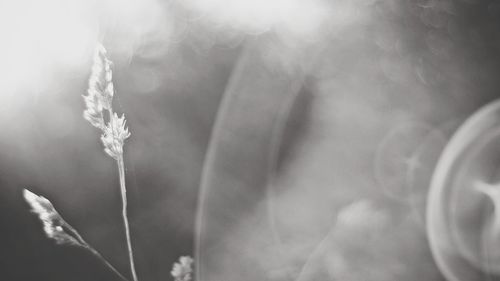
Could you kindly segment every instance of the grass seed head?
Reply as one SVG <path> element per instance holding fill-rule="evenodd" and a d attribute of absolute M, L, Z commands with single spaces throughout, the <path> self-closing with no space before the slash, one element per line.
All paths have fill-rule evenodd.
<path fill-rule="evenodd" d="M 33 213 L 37 214 L 40 220 L 43 224 L 43 228 L 46 235 L 49 239 L 53 239 L 58 244 L 63 245 L 68 245 L 83 246 L 79 241 L 72 236 L 65 232 L 64 227 L 63 227 L 66 223 L 55 209 L 50 201 L 43 196 L 39 196 L 28 190 L 24 188 L 23 195 L 26 201 L 32 209 Z"/>
<path fill-rule="evenodd" d="M 101 138 L 102 144 L 103 142 L 105 152 L 114 159 L 118 159 L 119 156 L 123 154 L 123 149 L 124 141 L 131 135 L 126 126 L 126 120 L 123 114 L 120 118 L 115 112 L 108 123 L 105 127 L 102 134 Z"/>
<path fill-rule="evenodd" d="M 107 57 L 105 48 L 99 43 L 95 50 L 93 64 L 89 81 L 89 86 L 87 91 L 87 95 L 83 96 L 86 107 L 83 115 L 85 119 L 95 127 L 102 131 L 101 140 L 104 146 L 104 151 L 114 159 L 118 159 L 123 153 L 123 149 L 124 141 L 131 135 L 126 125 L 126 121 L 124 115 L 120 117 L 112 110 L 112 101 L 114 94 L 114 88 L 112 78 L 112 63 Z M 107 123 L 104 116 L 109 116 Z"/>

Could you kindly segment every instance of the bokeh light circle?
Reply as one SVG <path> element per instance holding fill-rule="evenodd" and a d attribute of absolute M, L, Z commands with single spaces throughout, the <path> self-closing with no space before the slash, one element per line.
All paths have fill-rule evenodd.
<path fill-rule="evenodd" d="M 492 224 L 495 217 L 493 199 L 478 191 L 477 185 L 487 184 L 497 188 L 500 162 L 500 100 L 486 106 L 470 117 L 458 130 L 444 149 L 433 176 L 427 203 L 427 232 L 432 252 L 439 268 L 449 281 L 460 281 L 489 280 L 498 278 L 500 265 L 498 257 L 499 240 L 494 238 Z"/>

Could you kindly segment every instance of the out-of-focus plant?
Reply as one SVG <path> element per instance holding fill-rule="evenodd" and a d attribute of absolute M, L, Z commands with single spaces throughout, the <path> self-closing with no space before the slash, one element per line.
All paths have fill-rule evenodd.
<path fill-rule="evenodd" d="M 127 212 L 127 202 L 125 178 L 125 170 L 123 154 L 124 141 L 131 136 L 126 124 L 125 115 L 119 117 L 117 113 L 113 112 L 112 104 L 114 93 L 114 88 L 112 78 L 112 62 L 107 58 L 105 48 L 99 43 L 95 50 L 87 95 L 83 96 L 86 108 L 82 116 L 92 125 L 101 131 L 101 141 L 107 154 L 115 160 L 117 164 L 122 202 L 122 215 L 124 226 L 131 274 L 134 281 L 138 281 L 136 273 Z M 68 245 L 81 247 L 89 251 L 108 267 L 123 280 L 128 280 L 117 270 L 96 250 L 88 244 L 76 230 L 64 220 L 48 199 L 25 189 L 23 195 L 25 199 L 31 207 L 33 212 L 37 214 L 43 225 L 44 232 L 49 239 L 53 239 L 59 245 Z M 193 259 L 187 256 L 183 256 L 173 266 L 171 273 L 176 281 L 192 281 L 192 267 Z"/>
<path fill-rule="evenodd" d="M 175 281 L 191 281 L 192 279 L 193 268 L 192 270 L 193 259 L 191 257 L 187 256 L 183 256 L 181 257 L 180 257 L 178 262 L 174 263 L 171 273 L 171 274 L 175 279 Z"/>

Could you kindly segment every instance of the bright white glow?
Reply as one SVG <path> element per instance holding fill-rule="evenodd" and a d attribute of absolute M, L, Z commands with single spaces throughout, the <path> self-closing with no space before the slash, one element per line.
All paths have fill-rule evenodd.
<path fill-rule="evenodd" d="M 0 112 L 19 110 L 15 106 L 20 106 L 28 100 L 32 100 L 46 91 L 52 91 L 51 87 L 59 85 L 65 80 L 59 73 L 84 73 L 88 71 L 93 50 L 97 41 L 103 41 L 114 56 L 115 61 L 130 60 L 133 54 L 152 59 L 165 54 L 173 25 L 167 9 L 157 0 L 1 0 L 0 4 L 0 74 Z"/>
<path fill-rule="evenodd" d="M 270 30 L 277 31 L 284 42 L 293 47 L 298 46 L 294 39 L 299 38 L 316 39 L 321 38 L 332 29 L 339 29 L 359 18 L 360 0 L 341 0 L 337 1 L 317 0 L 304 1 L 298 0 L 187 0 L 168 5 L 159 0 L 1 0 L 0 4 L 0 76 L 0 107 L 7 107 L 5 101 L 20 103 L 38 93 L 44 92 L 47 85 L 61 82 L 59 76 L 53 75 L 55 71 L 87 73 L 90 59 L 96 41 L 103 41 L 116 63 L 130 62 L 133 57 L 154 60 L 166 54 L 172 41 L 178 42 L 187 29 L 181 25 L 192 23 L 184 19 L 176 20 L 172 13 L 178 4 L 185 5 L 196 19 L 203 19 L 203 24 L 214 23 L 205 30 L 214 34 L 207 35 L 200 33 L 193 36 L 210 38 L 220 36 L 224 42 L 224 32 L 231 31 L 227 34 L 261 33 Z M 276 57 L 285 56 L 285 62 L 291 54 L 276 54 Z M 26 93 L 21 96 L 17 94 L 21 91 Z"/>
<path fill-rule="evenodd" d="M 318 0 L 254 0 L 250 1 L 246 0 L 188 0 L 181 2 L 203 18 L 213 23 L 218 27 L 222 26 L 250 33 L 261 33 L 272 30 L 298 38 L 320 37 L 331 28 L 336 31 L 349 25 L 363 17 L 373 0 L 340 0 L 336 1 Z"/>
<path fill-rule="evenodd" d="M 59 0 L 46 0 L 42 1 L 32 0 L 12 0 L 0 2 L 0 31 L 2 42 L 0 46 L 0 77 L 2 77 L 0 84 L 0 90 L 10 92 L 22 89 L 30 89 L 37 86 L 46 79 L 48 68 L 57 65 L 75 66 L 85 61 L 87 52 L 95 42 L 95 33 L 85 21 L 82 15 L 81 3 L 75 1 Z"/>
<path fill-rule="evenodd" d="M 107 49 L 126 60 L 128 60 L 133 56 L 139 56 L 145 58 L 153 59 L 165 54 L 172 36 L 172 31 L 175 25 L 170 14 L 170 10 L 158 0 L 107 0 L 99 2 L 98 0 L 97 9 L 102 10 L 104 14 L 102 21 L 109 29 L 105 36 L 110 36 L 107 45 Z"/>
<path fill-rule="evenodd" d="M 251 1 L 243 0 L 192 0 L 185 3 L 217 24 L 229 25 L 234 28 L 239 29 L 244 29 L 249 32 L 259 33 L 274 28 L 286 28 L 295 32 L 299 32 L 310 31 L 318 27 L 327 15 L 328 6 L 323 1 L 317 0 L 306 1 L 296 0 L 255 0 Z"/>

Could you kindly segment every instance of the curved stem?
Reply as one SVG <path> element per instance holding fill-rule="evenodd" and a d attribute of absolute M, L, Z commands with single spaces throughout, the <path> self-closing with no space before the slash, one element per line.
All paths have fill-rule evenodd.
<path fill-rule="evenodd" d="M 63 227 L 67 229 L 74 238 L 77 239 L 80 244 L 80 246 L 87 250 L 100 260 L 100 261 L 124 281 L 128 281 L 128 279 L 126 278 L 94 248 L 84 240 L 82 236 L 69 224 L 65 221 L 63 219 Z"/>
<path fill-rule="evenodd" d="M 93 248 L 87 245 L 86 246 L 85 248 L 88 250 L 95 256 L 105 265 L 112 271 L 122 279 L 122 280 L 127 281 L 129 280 L 126 278 L 113 266 L 98 252 Z"/>
<path fill-rule="evenodd" d="M 138 281 L 135 269 L 132 246 L 131 243 L 130 232 L 127 213 L 127 199 L 126 195 L 125 174 L 125 170 L 124 166 L 123 155 L 120 155 L 117 160 L 118 169 L 119 173 L 120 188 L 122 200 L 122 214 L 126 236 L 128 253 L 131 273 L 132 275 L 133 281 Z"/>

